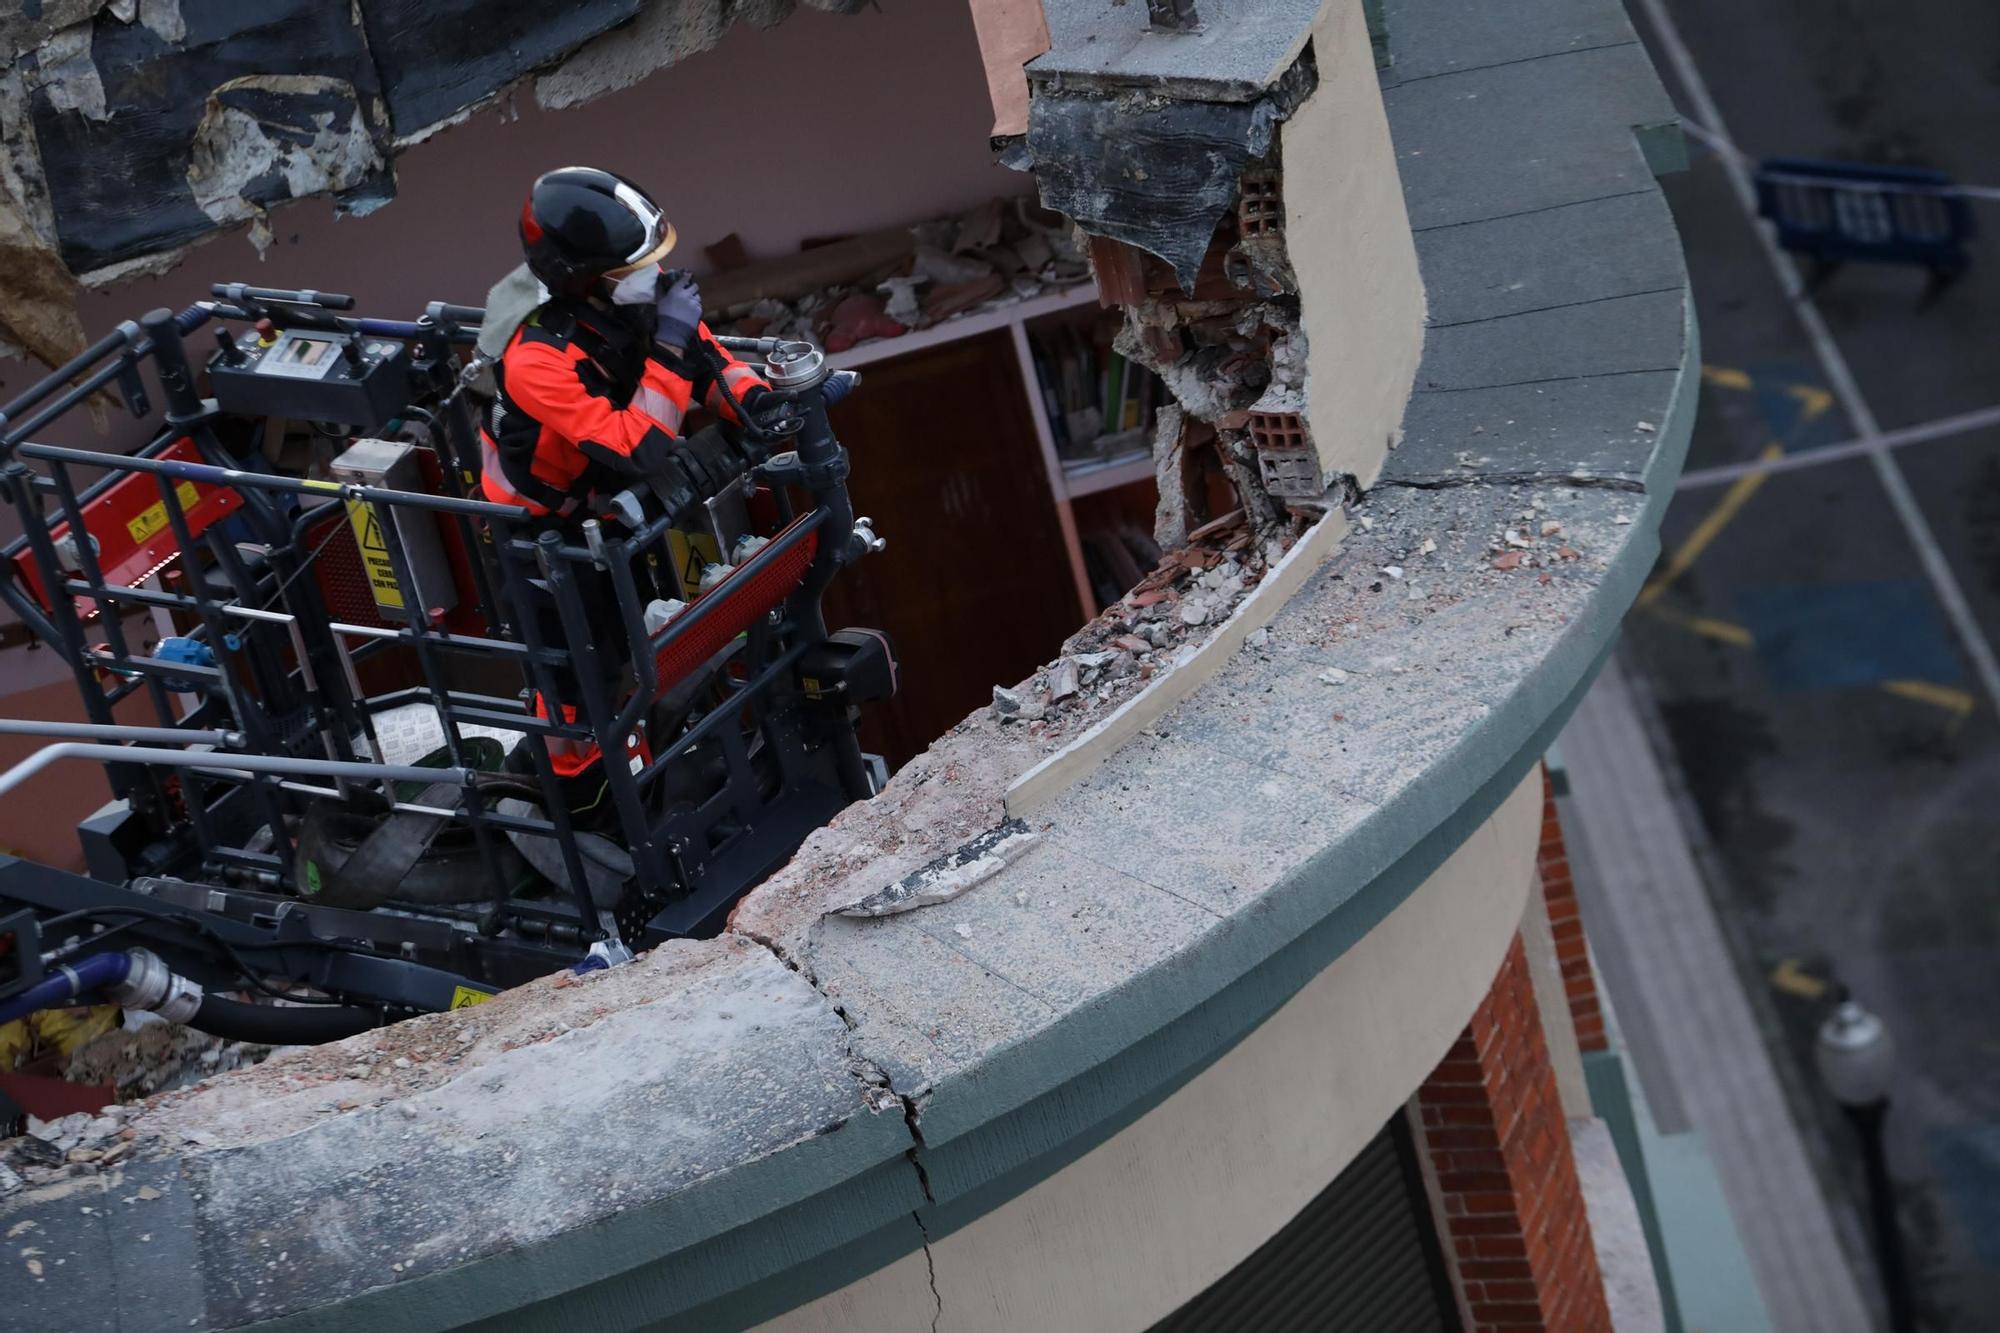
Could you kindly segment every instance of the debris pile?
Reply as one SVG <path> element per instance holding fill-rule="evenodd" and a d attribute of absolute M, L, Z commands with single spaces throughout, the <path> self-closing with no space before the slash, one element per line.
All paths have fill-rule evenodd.
<path fill-rule="evenodd" d="M 1548 503 L 1539 495 L 1531 498 L 1527 507 L 1513 516 L 1515 521 L 1503 527 L 1488 543 L 1491 569 L 1506 572 L 1524 568 L 1531 569 L 1579 560 L 1581 554 L 1564 537 L 1564 523 L 1548 515 Z M 1551 576 L 1545 572 L 1541 577 L 1545 583 Z"/>
<path fill-rule="evenodd" d="M 1167 554 L 1152 572 L 1065 643 L 1063 655 L 1017 687 L 994 686 L 991 716 L 1004 723 L 1025 723 L 1036 736 L 1065 733 L 1078 723 L 1086 724 L 1139 691 L 1149 679 L 1174 665 L 1182 648 L 1201 639 L 1229 616 L 1291 544 L 1292 534 L 1286 530 L 1258 546 L 1245 513 L 1238 509 L 1194 530 L 1190 544 Z"/>
<path fill-rule="evenodd" d="M 709 322 L 718 332 L 753 337 L 811 338 L 836 353 L 868 341 L 899 336 L 975 310 L 1026 299 L 1086 281 L 1090 272 L 1081 246 L 1066 220 L 1023 197 L 990 200 L 963 215 L 921 223 L 904 231 L 836 243 L 775 264 L 729 269 L 703 282 L 712 307 Z M 716 261 L 741 260 L 740 248 L 724 243 L 710 250 Z"/>
<path fill-rule="evenodd" d="M 64 1065 L 64 1077 L 72 1083 L 111 1085 L 121 1102 L 191 1085 L 204 1077 L 260 1062 L 271 1052 L 269 1046 L 225 1040 L 137 1011 L 127 1017 L 128 1026 L 117 1027 L 76 1050 Z"/>
<path fill-rule="evenodd" d="M 0 1197 L 23 1186 L 44 1184 L 76 1175 L 85 1175 L 115 1167 L 138 1146 L 138 1132 L 125 1123 L 140 1114 L 140 1106 L 112 1105 L 97 1114 L 80 1112 L 46 1122 L 29 1117 L 27 1134 L 0 1142 Z"/>
<path fill-rule="evenodd" d="M 1281 182 L 1275 148 L 1238 180 L 1236 206 L 1217 226 L 1190 287 L 1166 261 L 1119 241 L 1093 235 L 1090 248 L 1101 288 L 1127 312 L 1115 349 L 1160 375 L 1178 402 L 1180 410 L 1160 412 L 1154 445 L 1160 494 L 1155 533 L 1162 546 L 1176 546 L 1219 507 L 1240 507 L 1260 542 L 1282 526 L 1288 514 L 1318 516 L 1336 479 L 1324 473 L 1304 416 L 1307 352 L 1296 279 L 1284 243 Z"/>
<path fill-rule="evenodd" d="M 273 1052 L 270 1046 L 225 1040 L 145 1013 L 131 1011 L 120 1024 L 92 1035 L 59 1058 L 61 1076 L 66 1082 L 100 1090 L 117 1100 L 96 1112 L 79 1112 L 44 1121 L 29 1114 L 24 1135 L 0 1141 L 0 1195 L 26 1184 L 39 1184 L 77 1174 L 87 1174 L 118 1164 L 136 1145 L 137 1134 L 127 1123 L 143 1112 L 142 1100 L 159 1094 L 183 1091 L 225 1072 L 258 1064 Z"/>

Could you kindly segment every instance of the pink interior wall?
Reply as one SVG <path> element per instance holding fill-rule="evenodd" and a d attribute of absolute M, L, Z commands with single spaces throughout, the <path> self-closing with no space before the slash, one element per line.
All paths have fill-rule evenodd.
<path fill-rule="evenodd" d="M 324 199 L 294 204 L 271 215 L 276 242 L 261 263 L 241 230 L 198 247 L 172 273 L 85 296 L 83 318 L 93 337 L 152 306 L 184 306 L 220 279 L 353 293 L 368 314 L 413 318 L 430 298 L 479 305 L 490 283 L 520 260 L 514 226 L 526 186 L 539 171 L 574 163 L 600 165 L 631 176 L 660 198 L 680 232 L 679 264 L 705 269 L 702 248 L 735 230 L 756 258 L 794 252 L 800 240 L 916 221 L 1029 187 L 1028 177 L 994 165 L 986 144 L 993 116 L 968 6 L 960 0 L 882 0 L 882 9 L 843 17 L 804 9 L 772 30 L 737 24 L 715 49 L 659 71 L 635 87 L 568 111 L 540 112 L 527 92 L 519 97 L 519 120 L 491 108 L 399 156 L 397 199 L 369 217 L 335 219 Z M 11 365 L 0 380 L 26 382 Z"/>

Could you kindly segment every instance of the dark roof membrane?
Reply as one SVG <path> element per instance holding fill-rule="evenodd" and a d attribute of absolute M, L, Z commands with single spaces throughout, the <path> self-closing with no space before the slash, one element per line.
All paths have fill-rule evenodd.
<path fill-rule="evenodd" d="M 1236 202 L 1239 181 L 1246 168 L 1270 154 L 1278 127 L 1318 84 L 1310 46 L 1265 95 L 1251 102 L 1192 101 L 1135 88 L 1117 93 L 1064 91 L 1052 83 L 1039 86 L 1031 103 L 1027 145 L 1043 204 L 1076 219 L 1086 230 L 1131 244 L 1166 260 L 1189 291 L 1220 219 Z"/>

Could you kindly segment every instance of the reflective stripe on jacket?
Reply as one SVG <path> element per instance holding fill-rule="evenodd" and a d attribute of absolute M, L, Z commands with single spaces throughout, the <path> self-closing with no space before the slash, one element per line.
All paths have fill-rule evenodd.
<path fill-rule="evenodd" d="M 737 400 L 766 385 L 756 372 L 718 345 L 704 324 L 697 329 L 696 345 L 678 357 L 584 303 L 560 298 L 544 306 L 512 336 L 498 370 L 499 390 L 482 437 L 482 491 L 490 501 L 526 505 L 536 513 L 566 515 L 593 490 L 614 491 L 659 471 L 668 460 L 688 411 L 698 401 L 727 420 L 740 419 L 724 385 Z"/>

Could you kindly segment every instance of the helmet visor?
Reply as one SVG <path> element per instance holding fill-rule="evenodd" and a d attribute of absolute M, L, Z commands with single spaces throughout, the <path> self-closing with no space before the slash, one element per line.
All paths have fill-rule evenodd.
<path fill-rule="evenodd" d="M 640 192 L 621 182 L 615 188 L 615 195 L 645 227 L 644 238 L 636 252 L 629 256 L 623 265 L 606 271 L 605 276 L 614 280 L 658 262 L 674 248 L 677 238 L 675 229 L 653 202 Z"/>

